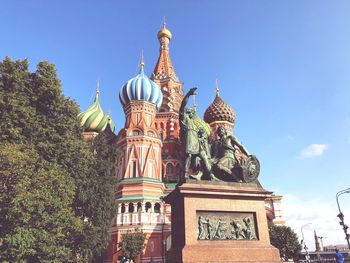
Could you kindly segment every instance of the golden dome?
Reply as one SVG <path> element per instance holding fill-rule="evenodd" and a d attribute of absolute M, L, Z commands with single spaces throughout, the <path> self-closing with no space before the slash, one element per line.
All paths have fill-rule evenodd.
<path fill-rule="evenodd" d="M 163 24 L 163 28 L 159 31 L 157 35 L 158 39 L 160 39 L 162 37 L 166 37 L 170 40 L 172 38 L 172 34 L 171 33 L 166 27 L 165 17 L 164 16 Z"/>
<path fill-rule="evenodd" d="M 158 39 L 162 37 L 166 37 L 170 40 L 172 37 L 172 35 L 170 31 L 164 27 L 164 28 L 159 31 L 157 35 Z"/>

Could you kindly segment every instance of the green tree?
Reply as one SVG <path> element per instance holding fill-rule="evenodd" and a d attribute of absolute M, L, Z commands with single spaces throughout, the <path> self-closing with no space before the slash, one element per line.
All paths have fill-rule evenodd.
<path fill-rule="evenodd" d="M 83 141 L 77 117 L 79 109 L 74 101 L 63 96 L 54 65 L 47 62 L 40 62 L 35 72 L 29 72 L 28 60 L 14 61 L 6 57 L 0 64 L 0 204 L 0 260 L 16 261 L 25 260 L 32 262 L 54 262 L 93 261 L 107 245 L 109 236 L 108 228 L 115 211 L 114 198 L 114 189 L 115 185 L 113 172 L 115 153 L 114 146 L 106 143 L 102 135 L 92 144 Z"/>
<path fill-rule="evenodd" d="M 140 255 L 145 247 L 146 234 L 141 231 L 137 229 L 133 232 L 129 231 L 125 234 L 123 234 L 120 243 L 118 244 L 119 248 L 121 248 L 124 254 L 134 261 L 135 261 L 138 255 Z"/>
<path fill-rule="evenodd" d="M 79 219 L 75 217 L 73 209 L 70 206 L 73 200 L 75 187 L 60 169 L 58 165 L 42 161 L 34 149 L 29 145 L 4 144 L 0 148 L 0 161 L 1 165 L 0 180 L 0 203 L 2 204 L 0 208 L 1 250 L 1 258 L 14 262 L 20 259 L 24 259 L 30 262 L 69 262 L 73 257 L 69 242 L 74 239 L 75 234 L 81 232 L 82 228 L 82 223 Z"/>
<path fill-rule="evenodd" d="M 280 255 L 286 262 L 289 259 L 297 260 L 300 255 L 302 248 L 300 243 L 299 242 L 297 234 L 289 227 L 282 225 L 275 225 L 271 223 L 269 226 L 270 241 L 272 245 L 279 249 Z"/>

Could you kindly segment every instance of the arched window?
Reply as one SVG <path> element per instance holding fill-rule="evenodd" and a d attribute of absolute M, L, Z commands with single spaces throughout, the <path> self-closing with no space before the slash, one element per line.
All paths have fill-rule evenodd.
<path fill-rule="evenodd" d="M 134 211 L 134 207 L 133 203 L 129 203 L 128 210 L 129 213 L 133 213 Z"/>
<path fill-rule="evenodd" d="M 172 163 L 168 163 L 166 166 L 166 175 L 168 176 L 172 176 L 174 173 L 174 167 Z"/>
<path fill-rule="evenodd" d="M 133 160 L 132 163 L 132 177 L 135 178 L 137 177 L 137 160 Z"/>
<path fill-rule="evenodd" d="M 147 202 L 145 206 L 146 212 L 151 212 L 151 203 L 149 202 Z"/>
<path fill-rule="evenodd" d="M 123 203 L 121 207 L 121 213 L 125 213 L 125 204 Z"/>
<path fill-rule="evenodd" d="M 142 210 L 142 206 L 141 202 L 138 202 L 137 205 L 137 211 L 139 214 Z"/>
<path fill-rule="evenodd" d="M 140 135 L 141 134 L 140 130 L 135 129 L 135 130 L 132 131 L 132 135 Z"/>
<path fill-rule="evenodd" d="M 156 203 L 154 207 L 154 212 L 156 213 L 160 213 L 160 204 L 158 203 Z"/>

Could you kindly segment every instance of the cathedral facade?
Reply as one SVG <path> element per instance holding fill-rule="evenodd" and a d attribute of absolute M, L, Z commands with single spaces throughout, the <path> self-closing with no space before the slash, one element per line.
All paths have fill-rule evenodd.
<path fill-rule="evenodd" d="M 157 35 L 159 42 L 159 56 L 152 74 L 149 78 L 144 72 L 145 66 L 142 59 L 139 68 L 139 74 L 127 81 L 122 87 L 119 93 L 119 98 L 125 114 L 125 121 L 124 126 L 117 134 L 115 142 L 119 152 L 116 167 L 115 175 L 118 181 L 116 196 L 117 214 L 111 225 L 111 241 L 105 253 L 104 262 L 117 262 L 123 253 L 118 248 L 118 243 L 124 233 L 138 229 L 147 234 L 146 247 L 139 259 L 140 262 L 165 262 L 165 253 L 171 246 L 171 207 L 163 202 L 163 198 L 171 192 L 184 174 L 184 154 L 181 147 L 179 117 L 179 111 L 183 96 L 183 86 L 176 73 L 170 57 L 169 46 L 172 36 L 164 23 L 162 28 Z M 79 120 L 84 130 L 84 139 L 90 140 L 99 133 L 104 131 L 107 126 L 114 132 L 114 125 L 109 116 L 104 114 L 99 104 L 97 91 L 95 101 L 87 111 L 79 115 Z M 205 112 L 204 119 L 210 126 L 214 135 L 217 128 L 221 126 L 225 128 L 228 133 L 232 133 L 236 116 L 231 107 L 220 98 L 218 84 L 215 99 Z M 267 203 L 267 217 L 272 220 L 276 217 L 273 207 L 273 197 Z M 238 153 L 237 159 L 241 158 Z"/>

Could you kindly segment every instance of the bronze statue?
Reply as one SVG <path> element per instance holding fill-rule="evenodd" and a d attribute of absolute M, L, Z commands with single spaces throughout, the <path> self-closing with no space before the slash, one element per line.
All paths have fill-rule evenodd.
<path fill-rule="evenodd" d="M 239 148 L 245 155 L 249 155 L 245 148 L 241 145 L 235 137 L 231 135 L 227 135 L 225 128 L 220 126 L 217 130 L 217 135 L 218 133 L 219 139 L 215 143 L 214 150 L 215 154 L 213 159 L 213 163 L 214 163 L 219 172 L 226 173 L 230 176 L 232 176 L 234 181 L 239 181 L 240 179 L 234 174 L 233 169 L 237 163 L 235 155 L 236 150 L 235 146 Z"/>
<path fill-rule="evenodd" d="M 184 96 L 179 112 L 182 141 L 185 153 L 184 172 L 184 177 L 200 180 L 243 182 L 247 183 L 256 180 L 260 171 L 260 163 L 254 155 L 250 155 L 241 143 L 232 135 L 228 135 L 226 129 L 220 125 L 216 131 L 219 139 L 215 141 L 210 141 L 209 136 L 210 132 L 206 131 L 210 128 L 209 125 L 199 118 L 194 109 L 186 108 L 189 97 L 196 94 L 197 88 L 193 88 Z M 237 152 L 244 156 L 237 160 Z M 192 172 L 190 175 L 190 168 Z"/>
<path fill-rule="evenodd" d="M 192 157 L 199 154 L 199 144 L 198 135 L 196 130 L 196 126 L 193 119 L 195 113 L 193 109 L 185 108 L 187 104 L 189 97 L 196 94 L 197 88 L 192 88 L 185 96 L 182 101 L 179 113 L 181 131 L 181 135 L 185 149 L 185 156 L 186 156 L 184 168 L 185 178 L 189 178 L 189 170 L 191 163 Z"/>

